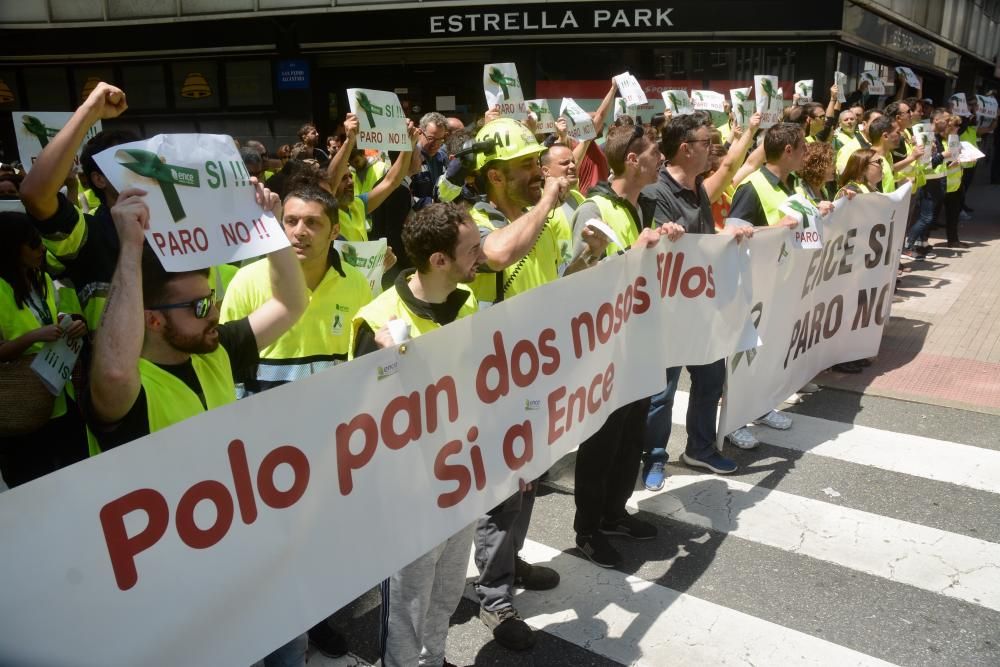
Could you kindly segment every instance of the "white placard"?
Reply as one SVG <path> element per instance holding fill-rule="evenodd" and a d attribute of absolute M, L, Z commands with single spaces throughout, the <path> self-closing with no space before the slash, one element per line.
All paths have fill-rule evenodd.
<path fill-rule="evenodd" d="M 56 134 L 59 130 L 63 128 L 72 116 L 73 112 L 12 111 L 12 115 L 19 158 L 26 173 L 30 171 L 35 160 L 41 151 Z M 103 129 L 99 119 L 95 124 L 88 129 L 83 140 L 76 152 L 76 160 L 77 164 L 84 144 Z"/>
<path fill-rule="evenodd" d="M 799 249 L 814 249 L 822 247 L 822 239 L 821 218 L 819 210 L 803 195 L 796 193 L 790 197 L 779 207 L 780 211 L 799 220 L 799 226 L 792 229 L 792 246 Z"/>
<path fill-rule="evenodd" d="M 67 381 L 71 378 L 73 370 L 83 345 L 83 337 L 70 339 L 66 333 L 69 328 L 73 323 L 72 317 L 66 314 L 61 314 L 58 325 L 62 333 L 59 339 L 46 343 L 36 356 L 30 367 L 39 377 L 45 387 L 54 395 L 58 396 L 63 390 Z"/>
<path fill-rule="evenodd" d="M 704 110 L 725 113 L 725 98 L 722 94 L 709 90 L 694 90 L 691 94 L 691 101 L 695 110 Z"/>
<path fill-rule="evenodd" d="M 960 135 L 956 134 L 951 134 L 947 136 L 946 145 L 946 149 L 950 156 L 948 159 L 949 162 L 959 161 L 959 156 L 962 150 Z"/>
<path fill-rule="evenodd" d="M 843 73 L 835 70 L 834 75 L 835 84 L 838 86 L 838 101 L 842 104 L 846 103 L 846 96 L 847 76 Z"/>
<path fill-rule="evenodd" d="M 488 110 L 498 106 L 500 115 L 522 121 L 527 119 L 528 110 L 519 77 L 514 63 L 495 63 L 484 65 L 483 82 Z"/>
<path fill-rule="evenodd" d="M 736 125 L 742 127 L 747 127 L 749 120 L 753 113 L 755 108 L 755 103 L 750 97 L 753 89 L 750 87 L 731 89 L 729 90 L 732 110 Z"/>
<path fill-rule="evenodd" d="M 965 117 L 969 116 L 970 114 L 967 104 L 965 93 L 960 92 L 952 95 L 949 99 L 953 113 Z"/>
<path fill-rule="evenodd" d="M 693 107 L 687 91 L 678 89 L 662 91 L 661 96 L 668 110 L 675 116 L 691 114 L 695 111 Z"/>
<path fill-rule="evenodd" d="M 990 96 L 976 95 L 979 105 L 978 114 L 985 119 L 990 121 L 997 118 L 998 112 L 998 100 Z"/>
<path fill-rule="evenodd" d="M 885 86 L 878 73 L 873 71 L 866 71 L 861 73 L 861 81 L 868 82 L 868 93 L 872 95 L 885 95 Z"/>
<path fill-rule="evenodd" d="M 797 96 L 797 104 L 804 105 L 812 102 L 814 85 L 814 79 L 797 81 L 794 85 L 794 91 Z"/>
<path fill-rule="evenodd" d="M 627 71 L 614 77 L 614 80 L 620 95 L 625 100 L 626 106 L 638 106 L 647 103 L 647 98 L 641 85 L 636 78 Z"/>
<path fill-rule="evenodd" d="M 148 140 L 114 146 L 96 155 L 97 164 L 118 192 L 137 187 L 147 191 L 145 199 L 150 211 L 150 224 L 145 237 L 168 272 L 189 271 L 270 253 L 290 245 L 281 225 L 270 212 L 263 211 L 256 201 L 249 174 L 231 137 L 224 135 L 196 134 L 155 135 Z"/>
<path fill-rule="evenodd" d="M 924 165 L 931 165 L 933 156 L 932 145 L 934 138 L 933 121 L 923 121 L 921 122 L 912 124 L 911 129 L 915 143 L 925 148 L 924 154 L 919 158 L 919 162 Z"/>
<path fill-rule="evenodd" d="M 922 85 L 920 78 L 915 74 L 911 68 L 904 66 L 896 66 L 896 71 L 904 76 L 907 84 L 917 90 L 920 90 Z"/>
<path fill-rule="evenodd" d="M 333 245 L 340 254 L 343 261 L 360 270 L 365 275 L 374 296 L 382 292 L 381 282 L 384 271 L 384 262 L 387 250 L 387 241 L 384 237 L 373 241 L 359 242 L 336 240 Z"/>
<path fill-rule="evenodd" d="M 766 129 L 782 121 L 783 105 L 782 91 L 779 87 L 777 77 L 768 75 L 754 75 L 755 108 L 761 115 L 761 129 Z"/>
<path fill-rule="evenodd" d="M 567 134 L 571 137 L 579 141 L 584 141 L 596 137 L 596 130 L 591 117 L 588 112 L 584 110 L 571 98 L 563 98 L 560 107 L 560 116 L 567 118 Z"/>
<path fill-rule="evenodd" d="M 626 100 L 620 97 L 615 97 L 613 120 L 616 121 L 621 117 L 626 115 L 634 119 L 637 117 L 638 111 L 638 107 L 626 104 Z"/>
<path fill-rule="evenodd" d="M 412 145 L 407 130 L 407 118 L 396 94 L 392 92 L 355 88 L 347 89 L 347 96 L 351 112 L 357 116 L 359 124 L 356 146 L 360 149 L 373 149 L 381 151 L 411 151 Z"/>
<path fill-rule="evenodd" d="M 537 125 L 536 131 L 539 133 L 552 133 L 556 132 L 555 118 L 550 109 L 548 99 L 534 99 L 525 101 L 530 113 L 536 117 Z"/>
<path fill-rule="evenodd" d="M 610 241 L 609 245 L 614 245 L 623 250 L 628 249 L 621 241 L 613 229 L 602 220 L 598 218 L 593 218 L 585 222 L 585 227 L 590 227 L 602 233 Z"/>
<path fill-rule="evenodd" d="M 964 141 L 960 141 L 960 152 L 959 161 L 965 163 L 975 161 L 985 157 L 984 153 L 971 143 Z"/>

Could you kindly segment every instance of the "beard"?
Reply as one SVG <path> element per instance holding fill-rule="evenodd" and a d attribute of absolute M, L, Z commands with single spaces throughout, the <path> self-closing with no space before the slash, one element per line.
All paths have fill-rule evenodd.
<path fill-rule="evenodd" d="M 214 336 L 210 333 L 218 325 L 218 319 L 212 318 L 201 333 L 193 335 L 179 333 L 168 320 L 165 324 L 163 332 L 165 341 L 176 350 L 182 352 L 190 354 L 207 354 L 215 351 L 219 345 L 219 340 L 217 332 Z"/>

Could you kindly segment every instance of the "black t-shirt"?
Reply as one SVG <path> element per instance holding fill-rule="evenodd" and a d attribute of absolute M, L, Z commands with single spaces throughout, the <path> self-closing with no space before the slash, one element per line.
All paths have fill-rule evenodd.
<path fill-rule="evenodd" d="M 122 419 L 115 424 L 104 424 L 95 418 L 89 394 L 84 396 L 83 407 L 88 423 L 103 452 L 150 434 L 147 406 L 147 396 L 144 388 L 140 388 L 136 401 Z M 256 339 L 247 318 L 221 324 L 218 328 L 220 344 L 229 356 L 234 382 L 246 382 L 255 378 L 259 359 Z M 190 359 L 183 363 L 175 365 L 157 365 L 162 369 L 172 374 L 182 381 L 198 395 L 204 407 L 205 398 L 192 363 Z"/>
<path fill-rule="evenodd" d="M 654 226 L 667 222 L 674 222 L 684 227 L 687 233 L 712 234 L 716 232 L 710 201 L 703 184 L 703 177 L 699 175 L 696 179 L 696 191 L 685 188 L 674 179 L 666 169 L 662 169 L 657 182 L 645 187 L 639 195 L 638 203 L 644 220 L 649 220 Z"/>

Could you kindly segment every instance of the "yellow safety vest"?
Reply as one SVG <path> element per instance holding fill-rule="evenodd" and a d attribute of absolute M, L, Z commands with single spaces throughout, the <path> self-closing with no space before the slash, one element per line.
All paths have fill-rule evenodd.
<path fill-rule="evenodd" d="M 351 166 L 351 170 L 354 183 L 354 190 L 356 195 L 360 195 L 372 191 L 379 179 L 383 177 L 388 170 L 386 164 L 380 159 L 369 163 L 362 176 L 358 178 L 358 172 Z"/>
<path fill-rule="evenodd" d="M 634 220 L 627 208 L 605 196 L 598 193 L 585 200 L 596 204 L 600 212 L 602 221 L 613 230 L 625 247 L 623 248 L 614 243 L 609 243 L 606 250 L 606 256 L 614 256 L 620 251 L 627 250 L 638 237 L 640 232 L 639 221 Z"/>
<path fill-rule="evenodd" d="M 782 189 L 771 185 L 767 178 L 761 171 L 767 167 L 762 168 L 752 173 L 741 187 L 753 187 L 763 208 L 768 225 L 775 225 L 786 215 L 779 210 L 782 204 L 788 199 L 789 195 Z"/>
<path fill-rule="evenodd" d="M 503 270 L 499 278 L 496 273 L 479 273 L 471 285 L 473 293 L 480 302 L 493 303 L 509 298 L 533 288 L 557 280 L 561 257 L 557 236 L 551 225 L 546 220 L 532 249 L 520 260 Z M 472 208 L 469 213 L 478 226 L 490 230 L 496 229 L 487 212 L 479 208 Z M 498 281 L 503 292 L 498 298 Z"/>
<path fill-rule="evenodd" d="M 945 165 L 946 175 L 946 193 L 951 193 L 959 191 L 962 183 L 963 165 L 956 162 L 949 162 Z"/>
<path fill-rule="evenodd" d="M 971 124 L 961 133 L 960 140 L 966 142 L 974 146 L 978 147 L 978 133 L 975 124 Z M 960 164 L 963 169 L 968 169 L 974 167 L 976 163 L 974 160 L 970 162 L 964 162 Z"/>
<path fill-rule="evenodd" d="M 880 157 L 883 167 L 882 172 L 882 192 L 886 194 L 893 192 L 896 188 L 895 182 L 895 178 L 892 167 L 893 165 L 891 154 L 888 154 Z"/>
<path fill-rule="evenodd" d="M 569 195 L 564 203 L 551 211 L 548 218 L 548 224 L 552 226 L 553 231 L 557 239 L 562 265 L 570 263 L 573 257 L 572 226 L 572 219 L 576 210 L 585 199 L 583 195 L 575 190 L 570 190 Z"/>
<path fill-rule="evenodd" d="M 838 134 L 842 144 L 837 153 L 836 160 L 836 171 L 838 175 L 843 173 L 851 154 L 860 149 L 861 145 L 856 136 L 849 137 L 841 131 Z"/>
<path fill-rule="evenodd" d="M 340 234 L 347 240 L 354 242 L 363 242 L 368 240 L 367 232 L 366 207 L 365 200 L 355 195 L 354 199 L 347 210 L 339 209 Z"/>
<path fill-rule="evenodd" d="M 235 387 L 228 353 L 221 346 L 211 353 L 192 355 L 191 360 L 203 392 L 206 405 L 202 405 L 201 399 L 182 380 L 148 360 L 140 358 L 139 367 L 141 382 L 146 394 L 147 412 L 151 434 L 201 413 L 235 401 Z"/>

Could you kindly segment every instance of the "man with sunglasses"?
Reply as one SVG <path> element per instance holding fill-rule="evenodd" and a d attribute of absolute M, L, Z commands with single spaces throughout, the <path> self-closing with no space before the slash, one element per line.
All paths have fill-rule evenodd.
<path fill-rule="evenodd" d="M 412 177 L 410 187 L 414 202 L 413 207 L 415 211 L 421 209 L 434 202 L 437 198 L 436 184 L 447 169 L 449 160 L 445 145 L 449 135 L 449 126 L 446 118 L 438 112 L 430 112 L 421 117 L 419 122 L 418 135 L 419 154 L 422 159 L 421 171 Z"/>

